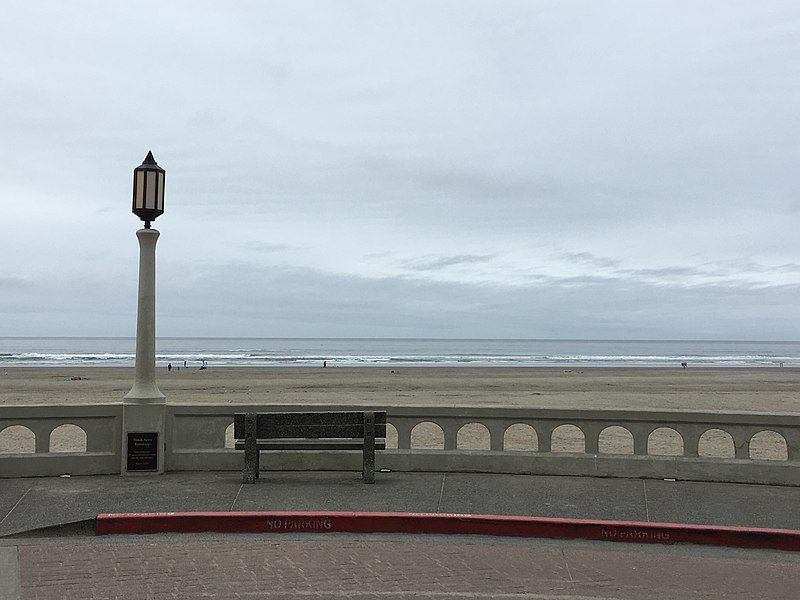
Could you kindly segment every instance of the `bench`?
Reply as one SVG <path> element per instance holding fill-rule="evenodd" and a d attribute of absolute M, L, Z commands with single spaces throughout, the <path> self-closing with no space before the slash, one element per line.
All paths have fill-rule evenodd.
<path fill-rule="evenodd" d="M 254 483 L 259 476 L 260 450 L 362 450 L 363 456 L 362 478 L 365 483 L 374 483 L 375 450 L 385 450 L 386 422 L 386 412 L 308 412 L 286 413 L 235 413 L 234 420 L 235 449 L 244 451 L 243 483 Z"/>

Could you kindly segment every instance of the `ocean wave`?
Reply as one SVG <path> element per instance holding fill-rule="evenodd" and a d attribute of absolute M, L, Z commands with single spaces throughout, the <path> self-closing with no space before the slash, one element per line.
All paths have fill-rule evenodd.
<path fill-rule="evenodd" d="M 185 357 L 181 355 L 157 356 L 157 363 L 161 366 L 171 363 L 179 366 L 185 361 L 191 366 L 200 366 L 204 360 L 207 365 L 230 366 L 304 366 L 319 365 L 326 361 L 328 365 L 357 366 L 558 366 L 676 366 L 685 361 L 691 366 L 766 366 L 782 364 L 789 366 L 800 366 L 800 359 L 793 357 L 609 357 L 598 358 L 577 356 L 541 358 L 519 357 L 491 358 L 478 356 L 464 357 L 395 357 L 391 356 L 375 357 L 301 356 L 248 357 L 215 356 L 209 355 L 205 358 Z M 0 366 L 28 365 L 51 366 L 134 366 L 135 356 L 102 357 L 98 356 L 0 356 Z"/>
<path fill-rule="evenodd" d="M 794 355 L 794 346 L 786 346 L 775 353 L 753 352 L 757 347 L 742 345 L 727 354 L 719 345 L 706 347 L 689 345 L 687 354 L 678 354 L 676 346 L 664 347 L 662 354 L 651 350 L 660 349 L 657 344 L 642 348 L 642 353 L 612 352 L 617 349 L 610 343 L 606 346 L 612 353 L 555 351 L 550 353 L 501 351 L 517 349 L 512 342 L 496 350 L 489 344 L 485 352 L 476 344 L 461 353 L 442 346 L 440 342 L 429 344 L 421 341 L 413 348 L 383 344 L 364 342 L 364 353 L 354 344 L 347 348 L 339 347 L 327 353 L 318 346 L 302 348 L 287 343 L 285 348 L 219 348 L 204 350 L 195 346 L 181 349 L 169 348 L 158 351 L 156 357 L 159 367 L 170 363 L 180 367 L 185 360 L 189 366 L 200 366 L 204 360 L 208 365 L 229 366 L 319 366 L 326 360 L 328 365 L 353 366 L 554 366 L 679 366 L 682 361 L 694 366 L 800 366 L 800 345 Z M 0 366 L 134 366 L 135 353 L 121 350 L 130 347 L 118 345 L 115 352 L 96 351 L 88 345 L 80 351 L 69 351 L 60 346 L 57 351 L 7 351 L 8 345 L 0 355 Z M 585 346 L 587 350 L 598 350 L 597 342 Z M 99 343 L 97 350 L 115 347 Z"/>
<path fill-rule="evenodd" d="M 44 360 L 57 362 L 64 361 L 93 361 L 116 360 L 134 360 L 135 354 L 122 354 L 100 353 L 85 354 L 73 353 L 7 353 L 5 354 L 0 354 L 0 361 L 7 359 L 23 361 L 35 361 Z"/>

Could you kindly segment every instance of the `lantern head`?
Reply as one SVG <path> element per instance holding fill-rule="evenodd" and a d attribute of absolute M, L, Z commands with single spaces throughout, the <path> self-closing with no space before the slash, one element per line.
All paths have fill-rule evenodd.
<path fill-rule="evenodd" d="M 150 151 L 140 166 L 134 169 L 133 198 L 133 207 L 132 212 L 141 218 L 145 223 L 145 228 L 150 228 L 150 222 L 154 220 L 164 212 L 164 196 L 165 170 L 158 165 Z"/>

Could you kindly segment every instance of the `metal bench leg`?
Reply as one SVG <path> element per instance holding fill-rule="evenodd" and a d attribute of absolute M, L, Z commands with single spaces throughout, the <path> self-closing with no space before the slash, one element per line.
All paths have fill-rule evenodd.
<path fill-rule="evenodd" d="M 375 412 L 364 412 L 364 435 L 363 458 L 362 479 L 365 484 L 371 484 L 375 482 Z"/>
<path fill-rule="evenodd" d="M 246 413 L 245 418 L 245 446 L 243 478 L 243 483 L 254 483 L 259 475 L 259 451 L 257 447 L 256 430 L 256 413 Z"/>

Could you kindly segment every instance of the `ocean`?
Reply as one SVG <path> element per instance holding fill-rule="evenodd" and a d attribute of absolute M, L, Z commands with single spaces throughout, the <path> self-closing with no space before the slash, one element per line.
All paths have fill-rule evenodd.
<path fill-rule="evenodd" d="M 461 366 L 592 367 L 675 367 L 686 361 L 689 366 L 750 367 L 800 366 L 800 342 L 740 341 L 553 340 L 496 339 L 491 340 L 445 339 L 344 339 L 280 338 L 159 338 L 157 342 L 157 361 L 160 366 L 169 364 L 199 366 L 204 360 L 210 366 L 320 366 L 325 360 L 329 366 Z M 24 338 L 0 337 L 0 367 L 35 366 L 134 366 L 135 338 Z"/>

